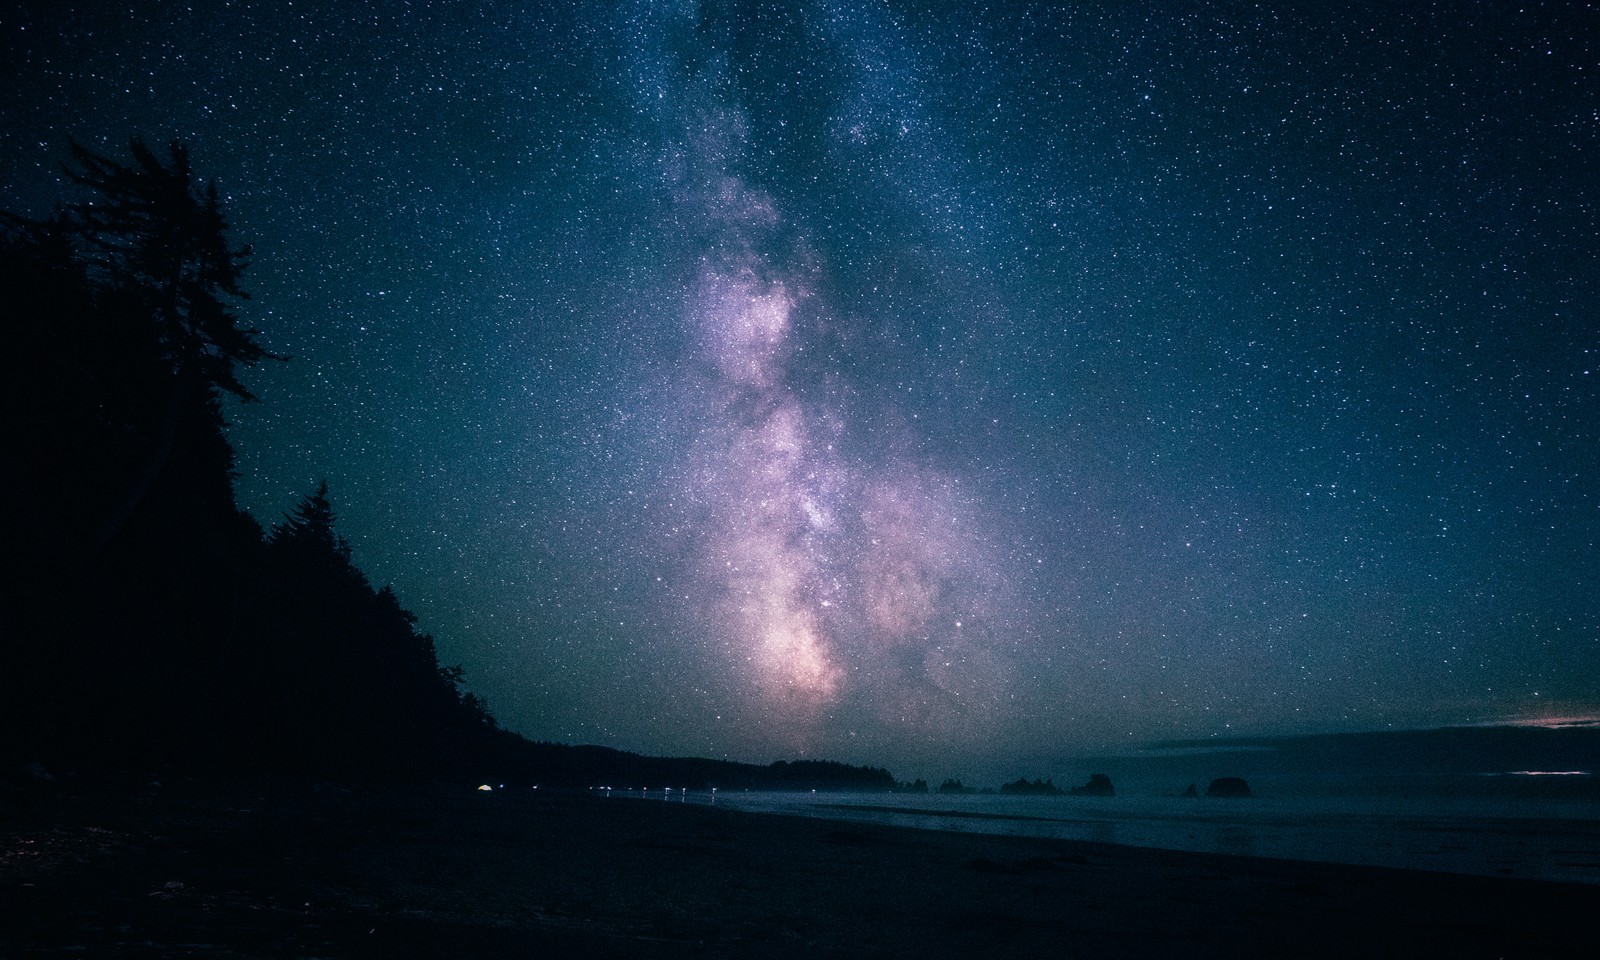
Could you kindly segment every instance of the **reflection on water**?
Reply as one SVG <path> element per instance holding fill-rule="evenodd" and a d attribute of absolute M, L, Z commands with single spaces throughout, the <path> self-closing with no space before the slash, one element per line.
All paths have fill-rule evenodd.
<path fill-rule="evenodd" d="M 1402 797 L 1320 797 L 1220 800 L 1130 796 L 1117 798 L 827 794 L 771 794 L 722 791 L 718 806 L 930 829 L 996 833 L 1240 855 L 1337 862 L 1600 884 L 1600 804 L 1592 802 L 1509 802 L 1479 796 L 1417 804 Z M 676 798 L 689 802 L 710 802 L 708 795 Z"/>

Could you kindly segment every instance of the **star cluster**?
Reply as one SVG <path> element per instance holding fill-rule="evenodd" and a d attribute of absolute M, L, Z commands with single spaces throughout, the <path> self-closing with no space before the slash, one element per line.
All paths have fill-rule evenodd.
<path fill-rule="evenodd" d="M 159 1 L 128 7 L 69 2 L 0 17 L 9 80 L 0 98 L 0 207 L 40 215 L 61 197 L 68 138 L 114 154 L 129 134 L 190 143 L 198 170 L 219 180 L 238 238 L 256 245 L 245 314 L 291 362 L 252 373 L 261 403 L 230 409 L 242 502 L 269 523 L 326 475 L 358 563 L 398 591 L 507 726 L 532 737 L 754 760 L 804 754 L 940 774 L 1153 739 L 1519 719 L 1600 709 L 1600 224 L 1594 174 L 1600 162 L 1600 14 L 1582 3 L 1354 5 L 1335 9 L 882 2 L 363 2 L 302 7 Z"/>

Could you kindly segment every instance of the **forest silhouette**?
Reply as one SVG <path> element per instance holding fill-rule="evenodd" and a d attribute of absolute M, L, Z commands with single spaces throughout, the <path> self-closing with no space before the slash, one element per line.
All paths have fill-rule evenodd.
<path fill-rule="evenodd" d="M 5 472 L 4 541 L 12 557 L 0 618 L 0 760 L 56 767 L 160 768 L 348 779 L 493 778 L 574 785 L 658 785 L 803 788 L 892 786 L 888 771 L 816 761 L 758 766 L 721 761 L 648 758 L 605 748 L 534 743 L 498 728 L 482 700 L 464 689 L 462 668 L 440 666 L 435 645 L 389 587 L 373 588 L 339 533 L 325 482 L 268 531 L 235 504 L 234 461 L 221 406 L 225 394 L 253 402 L 244 377 L 259 363 L 281 361 L 238 316 L 250 248 L 233 245 L 216 185 L 195 178 L 186 147 L 174 142 L 163 156 L 135 138 L 126 164 L 74 144 L 66 173 L 81 195 L 43 220 L 0 214 L 0 286 L 10 341 L 4 359 L 5 446 L 15 466 Z"/>
<path fill-rule="evenodd" d="M 8 749 L 18 760 L 259 768 L 309 774 L 415 774 L 441 771 L 491 737 L 494 727 L 481 702 L 461 689 L 461 671 L 440 668 L 433 643 L 388 588 L 373 589 L 337 533 L 325 484 L 268 532 L 237 507 L 221 402 L 225 394 L 252 401 L 242 378 L 249 367 L 275 359 L 237 313 L 250 248 L 232 246 L 217 189 L 194 178 L 186 148 L 175 143 L 164 158 L 136 139 L 127 165 L 74 145 L 67 175 L 86 195 L 41 221 L 8 216 L 0 257 L 11 345 L 6 357 L 6 446 L 18 468 L 6 472 L 6 540 L 14 561 L 8 578 L 0 703 Z"/>

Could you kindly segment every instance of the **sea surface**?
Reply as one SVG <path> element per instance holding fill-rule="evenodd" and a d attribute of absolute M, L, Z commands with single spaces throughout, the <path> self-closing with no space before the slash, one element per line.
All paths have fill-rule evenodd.
<path fill-rule="evenodd" d="M 1600 785 L 1593 776 L 1537 777 L 1508 774 L 1504 777 L 1388 779 L 1331 790 L 1314 782 L 1283 781 L 1252 784 L 1258 795 L 1237 800 L 1120 793 L 1116 797 L 829 793 L 687 792 L 648 794 L 656 801 L 710 803 L 733 809 L 940 830 L 1057 838 L 1156 848 L 1559 881 L 1600 885 Z"/>

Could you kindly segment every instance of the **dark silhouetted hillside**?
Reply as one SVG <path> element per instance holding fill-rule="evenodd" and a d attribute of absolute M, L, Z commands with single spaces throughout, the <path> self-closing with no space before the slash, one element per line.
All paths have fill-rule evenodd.
<path fill-rule="evenodd" d="M 249 249 L 232 246 L 217 190 L 193 177 L 186 149 L 174 144 L 163 157 L 135 139 L 127 164 L 75 147 L 69 176 L 84 195 L 45 221 L 6 217 L 0 244 L 0 295 L 5 305 L 4 446 L 17 468 L 5 471 L 0 523 L 8 556 L 0 653 L 0 721 L 7 732 L 0 749 L 17 763 L 147 765 L 282 771 L 316 776 L 411 775 L 444 771 L 489 748 L 494 727 L 481 703 L 460 689 L 460 670 L 439 668 L 433 644 L 390 590 L 369 585 L 336 532 L 325 487 L 310 495 L 269 535 L 236 506 L 221 398 L 253 399 L 243 380 L 249 368 L 274 357 L 237 315 Z"/>

